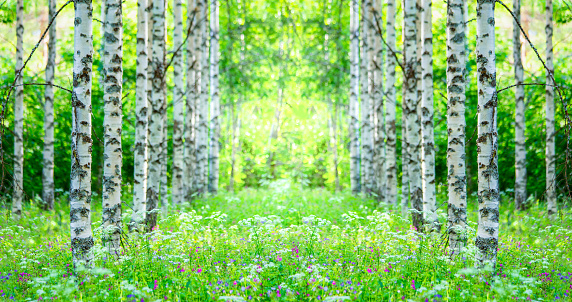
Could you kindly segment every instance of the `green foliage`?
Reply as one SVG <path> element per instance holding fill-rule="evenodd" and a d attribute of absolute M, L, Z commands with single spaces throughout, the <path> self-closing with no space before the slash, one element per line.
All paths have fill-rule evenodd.
<path fill-rule="evenodd" d="M 409 219 L 401 216 L 399 210 L 376 205 L 374 201 L 352 196 L 347 192 L 335 194 L 319 189 L 307 190 L 287 180 L 267 182 L 268 190 L 246 189 L 237 194 L 222 193 L 218 196 L 196 201 L 193 207 L 171 208 L 161 213 L 158 229 L 149 235 L 125 234 L 123 252 L 119 258 L 108 254 L 101 245 L 100 203 L 93 203 L 96 268 L 90 271 L 73 268 L 69 246 L 69 216 L 65 193 L 59 197 L 54 212 L 43 212 L 38 204 L 25 205 L 22 220 L 16 223 L 8 218 L 9 209 L 2 210 L 0 218 L 0 295 L 20 301 L 56 298 L 62 300 L 121 301 L 198 301 L 231 299 L 223 297 L 239 296 L 251 301 L 321 301 L 333 296 L 346 297 L 354 301 L 426 301 L 505 301 L 514 299 L 536 301 L 569 298 L 572 247 L 569 238 L 572 234 L 572 217 L 568 207 L 556 222 L 547 221 L 545 208 L 534 199 L 528 212 L 515 211 L 508 194 L 502 194 L 498 264 L 495 269 L 475 270 L 473 259 L 477 211 L 475 197 L 470 198 L 468 240 L 465 252 L 452 260 L 446 254 L 446 239 L 444 234 L 421 235 L 412 231 Z M 439 209 L 440 223 L 445 223 L 445 212 Z M 131 214 L 131 210 L 124 207 L 124 222 Z M 444 198 L 445 187 L 439 186 L 439 198 Z"/>

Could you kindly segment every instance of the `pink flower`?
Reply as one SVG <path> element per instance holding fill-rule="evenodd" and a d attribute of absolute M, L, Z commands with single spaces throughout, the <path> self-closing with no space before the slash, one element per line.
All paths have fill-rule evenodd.
<path fill-rule="evenodd" d="M 154 286 L 153 290 L 156 290 L 158 286 L 158 281 L 156 280 L 154 280 Z"/>
<path fill-rule="evenodd" d="M 277 261 L 282 261 L 282 259 L 280 255 L 277 256 Z"/>
<path fill-rule="evenodd" d="M 233 285 L 236 286 L 237 284 L 236 280 L 235 282 L 234 280 Z"/>
<path fill-rule="evenodd" d="M 372 273 L 372 269 L 370 268 L 368 268 L 367 271 L 368 273 Z"/>
<path fill-rule="evenodd" d="M 201 273 L 202 271 L 202 270 L 200 267 L 198 270 L 197 268 L 197 273 Z"/>
<path fill-rule="evenodd" d="M 332 285 L 334 285 L 335 287 L 336 283 L 335 280 L 334 282 L 333 280 Z"/>

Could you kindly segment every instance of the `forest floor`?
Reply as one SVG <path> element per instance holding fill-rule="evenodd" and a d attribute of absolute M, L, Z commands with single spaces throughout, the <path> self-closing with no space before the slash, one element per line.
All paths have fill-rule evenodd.
<path fill-rule="evenodd" d="M 69 232 L 69 207 L 60 203 L 52 213 L 42 212 L 37 205 L 30 204 L 25 208 L 22 220 L 16 224 L 9 219 L 9 207 L 4 205 L 0 219 L 0 300 L 11 301 L 51 300 L 66 301 L 210 301 L 214 300 L 247 301 L 499 301 L 517 300 L 536 301 L 568 300 L 572 292 L 572 214 L 566 209 L 555 222 L 547 220 L 543 204 L 533 204 L 527 212 L 515 212 L 507 194 L 503 194 L 497 270 L 474 270 L 474 231 L 476 227 L 476 202 L 473 196 L 469 203 L 469 237 L 466 252 L 453 261 L 446 255 L 446 238 L 439 234 L 420 235 L 411 230 L 409 218 L 404 219 L 398 210 L 375 206 L 374 201 L 357 198 L 345 193 L 333 194 L 324 190 L 304 190 L 284 182 L 278 182 L 263 190 L 244 190 L 235 195 L 223 193 L 216 197 L 199 200 L 194 206 L 163 211 L 156 231 L 146 236 L 134 235 L 126 236 L 124 252 L 119 259 L 108 255 L 101 246 L 101 206 L 95 203 L 92 215 L 96 242 L 95 252 L 96 268 L 90 271 L 74 271 L 71 259 Z M 440 222 L 446 222 L 446 204 L 440 207 Z M 129 221 L 131 210 L 124 210 L 124 221 Z"/>

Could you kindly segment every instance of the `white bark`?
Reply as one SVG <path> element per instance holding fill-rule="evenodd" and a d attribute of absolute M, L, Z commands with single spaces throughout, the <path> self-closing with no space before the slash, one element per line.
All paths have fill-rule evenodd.
<path fill-rule="evenodd" d="M 43 162 L 43 171 L 42 176 L 43 188 L 42 197 L 45 210 L 52 210 L 54 205 L 54 118 L 54 92 L 52 86 L 46 84 L 44 98 L 44 139 Z M 56 21 L 55 18 L 49 30 L 48 50 L 47 65 L 46 64 L 45 79 L 46 83 L 53 85 L 55 73 L 56 49 L 57 36 L 56 35 Z M 48 19 L 52 20 L 56 12 L 56 0 L 49 0 L 49 12 Z"/>
<path fill-rule="evenodd" d="M 196 78 L 196 56 L 195 52 L 196 36 L 197 32 L 196 25 L 198 21 L 196 9 L 196 4 L 197 0 L 188 0 L 187 5 L 187 31 L 191 26 L 190 36 L 188 37 L 186 50 L 187 54 L 186 79 L 186 109 L 184 138 L 185 136 L 184 149 L 183 192 L 185 200 L 190 202 L 192 199 L 194 178 L 195 160 L 195 128 Z"/>
<path fill-rule="evenodd" d="M 121 247 L 120 237 L 122 229 L 121 210 L 121 192 L 122 144 L 121 140 L 122 124 L 122 93 L 123 71 L 122 67 L 123 53 L 122 4 L 121 0 L 105 0 L 104 33 L 104 54 L 103 58 L 104 94 L 104 156 L 102 202 L 102 218 L 103 232 L 102 239 L 109 252 L 118 255 Z"/>
<path fill-rule="evenodd" d="M 466 86 L 465 79 L 467 54 L 464 17 L 465 0 L 450 0 L 447 9 L 447 117 L 448 135 L 447 158 L 448 176 L 448 220 L 447 231 L 449 238 L 449 250 L 451 255 L 457 255 L 463 248 L 467 239 L 465 234 L 467 215 L 466 177 L 465 158 L 465 131 L 466 127 L 465 114 L 465 104 L 466 100 L 465 91 Z"/>
<path fill-rule="evenodd" d="M 352 193 L 357 194 L 360 190 L 360 166 L 359 143 L 359 112 L 358 97 L 360 88 L 359 85 L 359 76 L 360 72 L 359 61 L 359 0 L 351 0 L 350 5 L 350 63 L 350 71 L 351 75 L 350 82 L 349 119 L 349 126 L 348 128 L 350 140 L 350 171 L 351 187 Z"/>
<path fill-rule="evenodd" d="M 478 135 L 477 142 L 478 164 L 478 192 L 479 214 L 477 235 L 475 244 L 477 248 L 476 262 L 477 266 L 496 265 L 496 259 L 498 243 L 499 211 L 499 181 L 497 150 L 498 152 L 497 133 L 497 110 L 495 38 L 494 0 L 480 0 L 477 5 L 477 43 L 476 48 L 478 83 Z"/>
<path fill-rule="evenodd" d="M 208 55 L 206 22 L 207 12 L 206 1 L 202 0 L 197 3 L 197 8 L 200 14 L 200 27 L 198 36 L 200 43 L 197 44 L 196 54 L 197 58 L 197 93 L 199 96 L 197 100 L 196 125 L 197 129 L 196 146 L 196 164 L 195 173 L 196 190 L 198 194 L 204 194 L 207 188 L 208 165 L 208 150 L 207 146 L 208 134 L 208 99 L 207 78 L 209 67 L 207 63 Z"/>
<path fill-rule="evenodd" d="M 371 15 L 372 4 L 371 0 L 362 0 L 362 17 L 361 40 L 362 44 L 361 53 L 361 71 L 360 75 L 361 87 L 361 102 L 360 106 L 361 114 L 361 144 L 362 148 L 361 153 L 362 178 L 361 191 L 368 195 L 371 193 L 372 185 L 372 172 L 373 154 L 372 150 L 373 140 L 371 128 L 371 122 L 372 106 L 371 102 L 372 74 L 371 75 L 372 67 L 370 64 L 372 51 L 373 49 L 370 42 L 371 38 Z"/>
<path fill-rule="evenodd" d="M 146 222 L 147 230 L 150 231 L 156 227 L 157 219 L 158 202 L 161 183 L 163 134 L 163 113 L 165 97 L 165 84 L 164 80 L 165 72 L 165 0 L 153 0 L 152 14 L 153 18 L 152 64 L 150 67 L 152 70 L 152 94 L 150 106 L 149 133 L 149 169 L 147 195 L 147 213 Z"/>
<path fill-rule="evenodd" d="M 148 113 L 148 97 L 147 93 L 148 69 L 148 5 L 147 0 L 138 0 L 137 21 L 137 43 L 136 47 L 137 57 L 137 63 L 136 72 L 137 76 L 136 89 L 136 118 L 134 154 L 134 178 L 133 201 L 133 212 L 130 227 L 131 230 L 135 229 L 139 230 L 145 219 L 146 213 L 147 166 Z"/>
<path fill-rule="evenodd" d="M 526 158 L 525 113 L 524 90 L 524 86 L 520 85 L 515 87 L 515 170 L 515 205 L 517 209 L 524 209 L 527 197 L 526 188 L 527 181 Z M 513 22 L 513 55 L 514 61 L 515 83 L 518 85 L 523 83 L 523 68 L 521 54 L 521 37 L 519 25 L 520 21 L 520 0 L 513 0 L 513 12 L 516 18 Z"/>
<path fill-rule="evenodd" d="M 417 10 L 415 0 L 404 0 L 404 65 L 405 69 L 404 74 L 404 80 L 405 90 L 404 97 L 406 121 L 406 137 L 408 150 L 408 164 L 409 190 L 411 201 L 413 226 L 420 232 L 423 222 L 423 218 L 421 178 L 420 147 L 421 147 L 420 132 L 420 120 L 418 112 L 418 75 L 417 36 Z"/>
<path fill-rule="evenodd" d="M 21 216 L 23 193 L 23 157 L 24 153 L 23 146 L 23 130 L 24 108 L 23 97 L 24 99 L 23 88 L 23 70 L 21 70 L 23 65 L 23 36 L 24 32 L 23 17 L 23 0 L 18 0 L 16 4 L 16 34 L 17 38 L 16 47 L 16 78 L 17 76 L 15 91 L 14 116 L 14 157 L 13 180 L 12 212 L 12 216 L 15 220 L 19 220 Z"/>
<path fill-rule="evenodd" d="M 381 9 L 381 0 L 374 0 L 373 7 L 375 15 L 372 21 L 374 26 L 372 32 L 374 44 L 373 65 L 373 83 L 374 87 L 373 102 L 373 108 L 374 120 L 373 124 L 374 130 L 374 144 L 373 148 L 374 156 L 374 177 L 375 191 L 378 196 L 378 200 L 386 200 L 386 170 L 385 161 L 386 157 L 385 144 L 384 107 L 383 90 L 383 56 L 381 38 L 377 30 L 377 25 L 383 26 L 381 18 L 382 14 Z"/>
<path fill-rule="evenodd" d="M 72 153 L 70 183 L 70 222 L 72 255 L 74 267 L 93 267 L 93 247 L 94 243 L 91 226 L 91 167 L 92 163 L 91 150 L 92 145 L 91 130 L 91 100 L 92 78 L 93 46 L 92 23 L 92 2 L 88 0 L 80 1 L 76 0 L 74 4 L 75 13 L 74 34 L 74 57 L 72 103 L 72 126 L 71 149 Z"/>
<path fill-rule="evenodd" d="M 422 32 L 422 95 L 422 147 L 423 205 L 424 219 L 431 229 L 439 229 L 439 223 L 436 212 L 435 170 L 435 160 L 434 127 L 433 119 L 434 115 L 433 100 L 433 53 L 432 12 L 432 0 L 422 0 L 422 18 L 421 22 Z"/>
<path fill-rule="evenodd" d="M 184 148 L 183 141 L 185 120 L 184 122 L 185 102 L 184 95 L 185 91 L 184 84 L 183 53 L 182 42 L 183 44 L 183 28 L 182 5 L 181 0 L 174 0 L 174 35 L 173 39 L 174 51 L 181 46 L 181 49 L 175 54 L 173 61 L 174 74 L 173 109 L 173 157 L 171 187 L 172 203 L 176 205 L 182 203 L 184 198 L 183 179 L 183 170 Z"/>
<path fill-rule="evenodd" d="M 386 173 L 386 202 L 393 205 L 397 204 L 397 172 L 396 149 L 396 107 L 395 70 L 397 62 L 391 51 L 397 51 L 396 47 L 395 24 L 395 0 L 387 0 L 387 5 L 386 16 L 387 20 L 386 25 L 386 35 L 387 51 L 386 72 L 385 108 L 386 154 L 386 168 L 383 173 Z"/>
<path fill-rule="evenodd" d="M 403 216 L 405 216 L 409 208 L 410 204 L 410 191 L 409 187 L 410 185 L 408 171 L 409 158 L 408 149 L 409 149 L 407 139 L 407 129 L 406 113 L 407 111 L 405 99 L 403 96 L 402 102 L 401 133 L 401 143 L 402 141 L 401 150 L 402 156 L 401 158 L 402 166 L 401 207 L 401 211 Z M 406 85 L 402 85 L 402 95 L 405 97 Z"/>
<path fill-rule="evenodd" d="M 215 194 L 218 192 L 219 173 L 220 126 L 220 119 L 219 78 L 219 4 L 218 0 L 210 0 L 210 95 L 211 99 L 210 114 L 210 130 L 211 136 L 209 152 L 209 192 Z"/>
<path fill-rule="evenodd" d="M 547 207 L 548 215 L 553 218 L 558 211 L 557 205 L 556 184 L 556 177 L 555 134 L 555 116 L 554 91 L 552 78 L 549 74 L 554 75 L 553 56 L 553 44 L 552 40 L 553 34 L 553 9 L 552 0 L 545 0 L 546 18 L 546 24 L 545 28 L 546 36 L 546 66 L 548 70 L 546 70 L 546 144 L 546 148 L 545 152 L 546 156 L 546 189 Z"/>

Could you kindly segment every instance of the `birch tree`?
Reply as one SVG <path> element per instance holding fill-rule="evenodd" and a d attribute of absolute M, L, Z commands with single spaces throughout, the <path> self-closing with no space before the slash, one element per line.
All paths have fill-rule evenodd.
<path fill-rule="evenodd" d="M 186 69 L 186 109 L 184 135 L 185 139 L 184 146 L 183 192 L 185 201 L 191 201 L 194 188 L 195 151 L 195 134 L 196 97 L 197 93 L 196 86 L 196 55 L 195 50 L 197 38 L 197 32 L 196 28 L 197 18 L 197 0 L 187 0 L 187 29 L 190 35 L 188 38 L 186 50 L 187 54 Z"/>
<path fill-rule="evenodd" d="M 370 42 L 371 38 L 371 20 L 372 0 L 362 0 L 362 25 L 361 32 L 362 36 L 361 63 L 361 105 L 361 127 L 362 151 L 361 155 L 362 175 L 363 180 L 361 190 L 364 194 L 370 194 L 372 187 L 372 176 L 373 152 L 372 148 L 373 142 L 371 124 L 372 105 L 371 104 L 371 94 L 373 83 L 371 73 L 372 69 L 371 60 L 371 56 L 374 52 Z"/>
<path fill-rule="evenodd" d="M 448 130 L 447 159 L 448 172 L 447 176 L 448 186 L 448 220 L 447 231 L 449 238 L 449 250 L 451 255 L 458 255 L 467 241 L 465 234 L 467 215 L 466 177 L 465 162 L 465 130 L 466 126 L 465 115 L 466 64 L 467 56 L 465 47 L 466 43 L 464 13 L 466 0 L 450 0 L 447 6 L 447 126 Z"/>
<path fill-rule="evenodd" d="M 375 190 L 379 200 L 385 199 L 386 193 L 386 175 L 385 160 L 386 156 L 385 149 L 384 105 L 383 92 L 383 74 L 382 70 L 383 62 L 383 56 L 380 32 L 376 30 L 377 25 L 381 25 L 381 0 L 374 0 L 373 4 L 372 31 L 374 48 L 373 52 L 373 88 L 374 92 L 373 96 L 374 132 L 374 144 L 373 148 L 374 156 L 374 164 Z"/>
<path fill-rule="evenodd" d="M 409 190 L 411 201 L 413 226 L 420 232 L 423 222 L 422 194 L 421 181 L 421 164 L 419 160 L 421 143 L 420 136 L 420 121 L 418 113 L 418 105 L 417 68 L 418 64 L 417 55 L 417 9 L 415 0 L 404 0 L 404 80 L 405 90 L 404 97 L 406 121 L 406 137 L 407 141 Z"/>
<path fill-rule="evenodd" d="M 209 160 L 210 167 L 209 182 L 209 192 L 216 194 L 218 191 L 219 173 L 220 125 L 220 119 L 219 78 L 219 4 L 218 0 L 210 0 L 210 95 L 211 99 L 210 116 L 210 130 L 211 134 Z"/>
<path fill-rule="evenodd" d="M 207 165 L 207 146 L 208 126 L 207 122 L 208 112 L 208 102 L 207 77 L 208 71 L 207 58 L 208 60 L 207 49 L 206 23 L 207 11 L 206 2 L 202 0 L 197 1 L 197 10 L 200 14 L 199 23 L 200 24 L 198 37 L 200 42 L 197 45 L 196 53 L 197 67 L 196 77 L 197 81 L 197 92 L 198 98 L 196 104 L 196 119 L 195 123 L 197 128 L 196 145 L 196 156 L 195 179 L 197 193 L 202 194 L 206 191 L 207 187 L 206 183 L 208 174 Z"/>
<path fill-rule="evenodd" d="M 359 0 L 351 0 L 350 5 L 350 34 L 351 38 L 350 45 L 350 74 L 351 72 L 350 85 L 349 114 L 349 128 L 348 126 L 350 141 L 350 169 L 351 187 L 352 193 L 357 194 L 360 190 L 360 169 L 359 140 L 359 114 L 358 97 L 360 88 L 359 85 L 359 73 L 360 75 L 359 63 Z"/>
<path fill-rule="evenodd" d="M 432 42 L 433 38 L 432 27 L 432 0 L 422 0 L 422 20 L 421 24 L 422 32 L 422 46 L 423 50 L 422 55 L 422 100 L 421 104 L 422 110 L 422 150 L 423 198 L 423 209 L 425 222 L 429 224 L 432 229 L 438 228 L 439 222 L 436 213 L 435 171 L 434 129 L 433 118 L 434 109 L 433 108 L 433 46 Z"/>
<path fill-rule="evenodd" d="M 147 197 L 147 213 L 146 222 L 147 230 L 150 231 L 155 228 L 157 221 L 157 211 L 159 194 L 161 182 L 162 156 L 163 130 L 163 113 L 165 97 L 165 80 L 164 82 L 165 71 L 165 4 L 164 0 L 153 0 L 153 9 L 152 7 L 153 21 L 152 62 L 150 67 L 152 70 L 152 86 L 151 109 L 149 121 L 149 163 Z"/>
<path fill-rule="evenodd" d="M 184 86 L 183 51 L 176 51 L 183 43 L 183 29 L 182 6 L 181 0 L 174 0 L 173 6 L 174 18 L 174 29 L 173 44 L 175 53 L 173 58 L 174 76 L 173 103 L 173 158 L 171 188 L 172 201 L 174 205 L 182 204 L 184 198 L 183 181 L 183 169 L 184 147 L 183 143 L 184 129 L 184 112 L 185 114 Z"/>
<path fill-rule="evenodd" d="M 23 193 L 23 166 L 24 162 L 23 153 L 23 130 L 24 108 L 23 97 L 24 99 L 23 88 L 23 36 L 24 32 L 23 17 L 23 0 L 18 0 L 16 4 L 16 34 L 17 38 L 16 47 L 16 70 L 15 75 L 17 79 L 15 83 L 14 123 L 14 151 L 13 184 L 12 209 L 12 215 L 15 220 L 19 220 L 21 216 Z"/>
<path fill-rule="evenodd" d="M 91 0 L 75 0 L 74 5 L 75 14 L 74 31 L 74 54 L 73 77 L 72 104 L 71 170 L 70 179 L 70 216 L 71 248 L 74 267 L 93 267 L 93 247 L 94 243 L 91 226 L 91 168 L 92 160 L 91 153 L 92 147 L 91 128 L 91 107 L 92 72 L 93 52 L 92 17 L 93 10 Z"/>
<path fill-rule="evenodd" d="M 138 0 L 137 5 L 137 41 L 136 50 L 137 56 L 136 77 L 136 118 L 134 154 L 134 179 L 133 202 L 133 213 L 130 226 L 130 230 L 138 229 L 145 219 L 146 203 L 147 173 L 147 169 L 148 107 L 147 85 L 148 61 L 148 21 L 148 5 L 147 0 Z"/>
<path fill-rule="evenodd" d="M 478 135 L 477 142 L 478 164 L 478 190 L 479 212 L 477 236 L 475 243 L 477 248 L 476 261 L 476 266 L 496 265 L 496 259 L 498 243 L 499 211 L 499 181 L 497 153 L 498 149 L 497 136 L 497 110 L 495 38 L 494 5 L 496 1 L 489 0 L 477 2 L 477 43 L 476 48 L 478 83 Z"/>
<path fill-rule="evenodd" d="M 386 168 L 384 172 L 387 174 L 386 179 L 386 201 L 390 204 L 397 204 L 397 172 L 396 149 L 396 106 L 395 71 L 397 62 L 391 52 L 396 50 L 395 19 L 395 0 L 387 0 L 386 5 L 386 38 L 388 53 L 386 64 L 386 69 L 387 75 L 385 79 L 385 107 L 386 155 Z"/>
<path fill-rule="evenodd" d="M 56 49 L 57 36 L 56 35 L 56 21 L 54 17 L 56 12 L 56 0 L 48 0 L 49 12 L 48 16 L 49 20 L 54 20 L 49 29 L 48 52 L 45 76 L 45 80 L 48 85 L 45 86 L 44 99 L 44 138 L 43 165 L 42 182 L 43 186 L 42 197 L 45 210 L 52 210 L 54 205 L 54 94 L 53 87 L 49 84 L 53 84 L 55 73 Z"/>
<path fill-rule="evenodd" d="M 513 52 L 515 79 L 515 109 L 515 205 L 517 209 L 523 209 L 527 198 L 526 187 L 527 179 L 526 161 L 525 110 L 523 78 L 523 68 L 521 54 L 521 44 L 519 22 L 520 24 L 520 0 L 513 0 L 513 11 L 515 18 L 513 21 Z"/>
<path fill-rule="evenodd" d="M 555 137 L 555 116 L 554 91 L 552 77 L 549 75 L 554 75 L 553 56 L 553 44 L 552 40 L 553 34 L 553 9 L 552 0 L 545 0 L 546 22 L 545 30 L 546 36 L 546 95 L 545 94 L 546 100 L 546 148 L 546 187 L 547 209 L 549 217 L 554 217 L 558 210 L 557 207 L 556 182 L 556 174 Z"/>
<path fill-rule="evenodd" d="M 118 254 L 120 247 L 120 238 L 122 227 L 121 215 L 122 145 L 121 139 L 122 125 L 122 93 L 123 71 L 122 67 L 123 53 L 122 4 L 121 0 L 105 0 L 104 33 L 104 54 L 103 58 L 104 94 L 104 173 L 102 200 L 103 204 L 102 211 L 102 223 L 104 230 L 102 240 L 110 253 Z"/>

